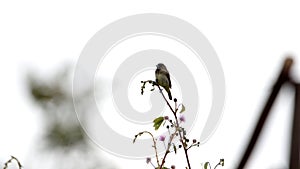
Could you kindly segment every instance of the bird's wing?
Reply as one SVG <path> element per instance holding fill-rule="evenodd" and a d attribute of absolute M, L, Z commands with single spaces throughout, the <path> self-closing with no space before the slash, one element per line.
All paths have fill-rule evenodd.
<path fill-rule="evenodd" d="M 167 76 L 169 83 L 169 87 L 171 88 L 172 87 L 169 73 L 168 71 L 166 75 Z"/>
<path fill-rule="evenodd" d="M 169 73 L 167 70 L 161 70 L 161 73 L 165 75 L 167 77 L 169 84 L 169 88 L 171 88 L 172 87 Z"/>
<path fill-rule="evenodd" d="M 159 70 L 157 68 L 155 71 L 155 76 L 156 80 L 155 78 L 156 83 L 158 83 L 158 79 L 156 78 L 158 78 Z"/>

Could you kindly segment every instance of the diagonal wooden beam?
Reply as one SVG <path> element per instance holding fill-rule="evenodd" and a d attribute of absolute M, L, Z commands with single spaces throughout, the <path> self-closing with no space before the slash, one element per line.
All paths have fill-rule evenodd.
<path fill-rule="evenodd" d="M 269 114 L 273 104 L 283 84 L 289 80 L 289 74 L 293 61 L 291 58 L 287 58 L 284 62 L 280 73 L 267 100 L 263 109 L 261 113 L 261 115 L 252 134 L 252 136 L 245 151 L 237 168 L 238 169 L 243 169 L 245 166 L 247 161 L 250 156 L 258 138 L 266 120 Z"/>

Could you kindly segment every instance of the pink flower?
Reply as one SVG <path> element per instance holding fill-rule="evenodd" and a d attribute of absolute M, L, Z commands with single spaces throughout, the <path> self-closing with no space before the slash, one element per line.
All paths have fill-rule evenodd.
<path fill-rule="evenodd" d="M 151 162 L 151 158 L 149 156 L 148 158 L 147 156 L 146 161 L 147 164 Z"/>
<path fill-rule="evenodd" d="M 186 120 L 184 116 L 182 114 L 179 118 L 180 122 L 185 122 Z"/>
<path fill-rule="evenodd" d="M 165 136 L 163 135 L 162 134 L 159 138 L 159 141 L 164 141 L 165 140 Z"/>

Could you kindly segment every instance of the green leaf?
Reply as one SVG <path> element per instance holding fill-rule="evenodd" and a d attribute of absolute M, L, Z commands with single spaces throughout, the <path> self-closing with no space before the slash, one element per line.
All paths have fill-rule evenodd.
<path fill-rule="evenodd" d="M 164 117 L 159 117 L 153 120 L 153 124 L 154 122 L 153 127 L 156 129 L 154 130 L 158 130 L 162 123 L 163 123 L 164 119 Z"/>
<path fill-rule="evenodd" d="M 204 165 L 204 169 L 208 169 L 209 164 L 210 166 L 209 162 L 206 162 Z"/>
<path fill-rule="evenodd" d="M 182 103 L 181 108 L 182 106 L 180 113 L 183 113 L 185 111 L 185 107 Z"/>

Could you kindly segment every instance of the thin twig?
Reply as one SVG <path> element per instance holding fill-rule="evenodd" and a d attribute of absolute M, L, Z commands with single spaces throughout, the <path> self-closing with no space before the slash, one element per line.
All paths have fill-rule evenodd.
<path fill-rule="evenodd" d="M 165 162 L 165 160 L 167 156 L 170 152 L 170 150 L 169 150 L 171 146 L 171 142 L 172 142 L 176 134 L 177 131 L 178 133 L 178 129 L 176 126 L 176 129 L 174 133 L 172 134 L 171 134 L 167 149 L 162 160 L 162 164 L 158 167 L 161 167 L 158 169 L 162 169 L 163 166 Z"/>
<path fill-rule="evenodd" d="M 16 157 L 12 156 L 11 155 L 11 159 L 10 159 L 4 164 L 4 168 L 2 169 L 7 169 L 9 164 L 13 163 L 12 162 L 12 161 L 16 161 L 18 165 L 18 168 L 21 169 L 22 167 L 21 163 L 19 161 Z"/>
<path fill-rule="evenodd" d="M 188 150 L 193 147 L 196 146 L 200 145 L 198 143 L 194 143 L 188 147 L 187 150 Z"/>
<path fill-rule="evenodd" d="M 214 169 L 218 168 L 216 167 L 222 164 L 219 163 L 214 167 Z"/>
<path fill-rule="evenodd" d="M 188 150 L 185 145 L 186 145 L 186 144 L 183 139 L 183 136 L 181 135 L 181 131 L 179 131 L 180 140 L 182 144 L 185 154 L 186 159 L 188 164 L 189 169 L 191 169 L 191 168 L 188 155 L 187 150 Z M 179 125 L 178 120 L 176 114 L 174 114 L 176 119 L 176 123 L 178 127 Z"/>
<path fill-rule="evenodd" d="M 174 115 L 175 113 L 175 112 L 166 98 L 163 93 L 162 90 L 159 85 L 158 86 L 155 82 L 155 86 L 156 84 L 158 88 L 159 88 L 160 92 L 162 95 L 165 101 L 172 112 Z"/>
<path fill-rule="evenodd" d="M 153 145 L 155 152 L 156 159 L 158 167 L 160 164 L 159 165 L 158 153 L 156 143 L 156 141 L 152 133 L 148 131 L 142 131 L 144 132 L 139 132 L 141 133 L 137 134 L 134 140 L 134 143 L 138 135 L 141 135 L 145 133 L 149 134 L 152 138 L 153 142 L 154 145 Z"/>

